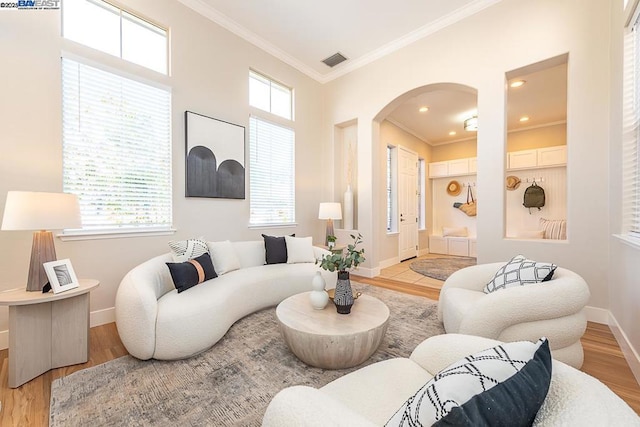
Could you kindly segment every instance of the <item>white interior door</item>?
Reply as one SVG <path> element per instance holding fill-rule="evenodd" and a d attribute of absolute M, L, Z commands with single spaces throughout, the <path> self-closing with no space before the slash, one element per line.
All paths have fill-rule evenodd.
<path fill-rule="evenodd" d="M 418 196 L 417 187 L 418 161 L 417 154 L 400 147 L 399 146 L 398 167 L 398 189 L 399 225 L 399 257 L 401 261 L 417 256 L 418 228 L 418 215 L 417 211 L 418 205 Z"/>

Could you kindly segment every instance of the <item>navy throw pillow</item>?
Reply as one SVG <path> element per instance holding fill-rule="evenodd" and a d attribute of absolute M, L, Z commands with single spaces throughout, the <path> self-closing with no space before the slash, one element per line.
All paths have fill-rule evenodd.
<path fill-rule="evenodd" d="M 287 263 L 288 255 L 287 251 L 286 242 L 284 236 L 279 237 L 262 234 L 263 240 L 264 238 L 265 248 L 266 264 L 274 264 Z M 295 237 L 295 233 L 290 236 Z"/>
<path fill-rule="evenodd" d="M 215 270 L 209 254 L 206 253 L 195 258 L 185 262 L 179 263 L 166 263 L 170 271 L 175 287 L 179 293 L 205 281 L 211 279 L 216 278 L 217 274 Z"/>

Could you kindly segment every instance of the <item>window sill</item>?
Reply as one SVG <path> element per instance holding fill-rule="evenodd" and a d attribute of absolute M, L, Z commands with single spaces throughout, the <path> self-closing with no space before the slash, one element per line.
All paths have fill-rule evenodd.
<path fill-rule="evenodd" d="M 627 234 L 615 234 L 612 236 L 618 239 L 623 243 L 636 249 L 640 249 L 640 238 L 638 238 L 631 236 Z"/>
<path fill-rule="evenodd" d="M 249 224 L 248 227 L 250 229 L 265 229 L 284 228 L 293 228 L 298 226 L 298 223 L 284 223 L 282 224 Z"/>
<path fill-rule="evenodd" d="M 125 238 L 144 237 L 170 235 L 174 234 L 178 230 L 174 229 L 156 229 L 158 228 L 146 230 L 141 229 L 121 230 L 105 230 L 85 231 L 81 230 L 75 231 L 66 231 L 56 235 L 63 241 L 96 240 L 104 239 Z"/>
<path fill-rule="evenodd" d="M 386 234 L 388 236 L 396 236 L 400 234 L 398 231 L 387 231 Z"/>

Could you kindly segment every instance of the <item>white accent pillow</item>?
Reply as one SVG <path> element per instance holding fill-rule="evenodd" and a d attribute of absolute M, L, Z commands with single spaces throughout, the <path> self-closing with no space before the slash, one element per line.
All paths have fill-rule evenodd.
<path fill-rule="evenodd" d="M 172 252 L 172 255 L 174 262 L 185 262 L 209 252 L 209 249 L 206 242 L 202 236 L 197 238 L 178 241 L 169 241 L 168 244 Z"/>
<path fill-rule="evenodd" d="M 207 242 L 215 270 L 219 276 L 232 271 L 240 269 L 240 262 L 237 256 L 232 243 L 228 241 L 214 242 Z"/>
<path fill-rule="evenodd" d="M 315 260 L 312 242 L 312 237 L 297 237 L 285 236 L 284 235 L 287 249 L 287 264 L 302 263 L 315 262 Z"/>
<path fill-rule="evenodd" d="M 549 220 L 544 218 L 540 218 L 539 222 L 540 226 L 544 232 L 544 238 L 548 239 L 567 240 L 566 231 L 566 220 Z"/>
<path fill-rule="evenodd" d="M 467 237 L 468 235 L 468 231 L 467 227 L 443 227 L 443 237 L 448 237 L 446 236 L 455 237 Z"/>
<path fill-rule="evenodd" d="M 551 280 L 557 267 L 555 264 L 538 262 L 528 259 L 522 255 L 517 255 L 497 271 L 493 279 L 484 287 L 483 291 L 487 294 L 504 289 L 532 284 L 535 284 Z"/>

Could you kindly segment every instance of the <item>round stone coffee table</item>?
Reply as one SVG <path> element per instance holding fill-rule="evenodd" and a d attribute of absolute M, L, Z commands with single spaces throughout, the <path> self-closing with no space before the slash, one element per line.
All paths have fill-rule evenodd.
<path fill-rule="evenodd" d="M 326 369 L 341 369 L 356 366 L 368 359 L 376 351 L 382 340 L 387 328 L 389 317 L 389 309 L 385 304 L 376 298 L 366 295 L 362 295 L 356 299 L 350 314 L 346 315 L 338 314 L 334 305 L 330 303 L 322 310 L 317 310 L 312 307 L 309 300 L 309 291 L 286 298 L 277 306 L 276 313 L 284 340 L 295 355 L 308 365 Z"/>

